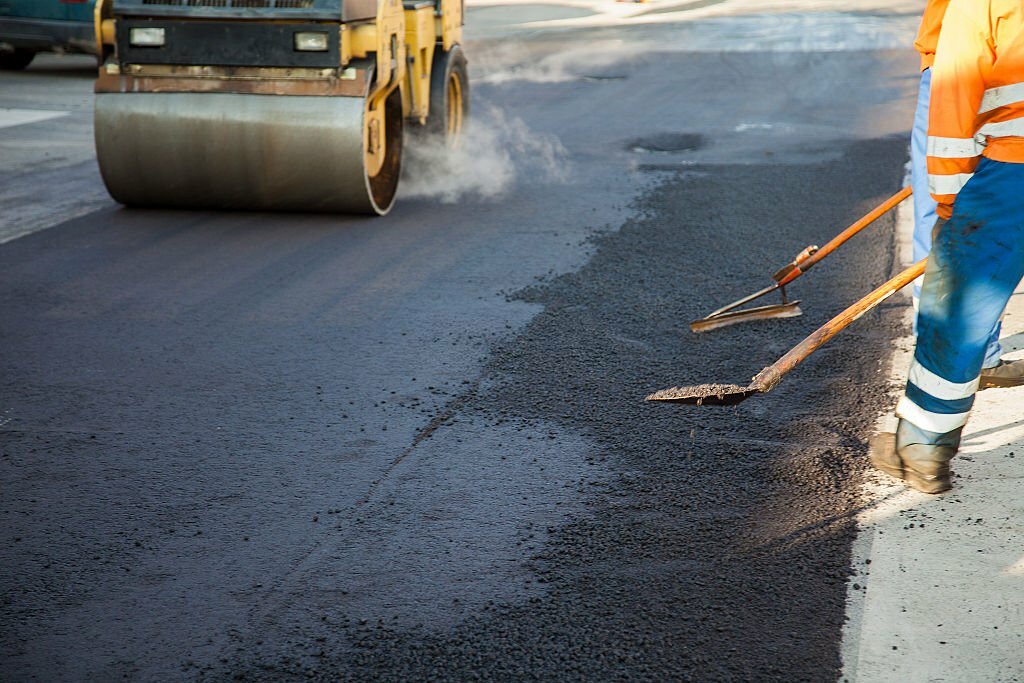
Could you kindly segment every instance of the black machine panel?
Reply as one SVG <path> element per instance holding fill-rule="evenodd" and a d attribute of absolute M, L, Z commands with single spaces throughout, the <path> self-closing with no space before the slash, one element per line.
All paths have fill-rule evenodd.
<path fill-rule="evenodd" d="M 214 18 L 240 18 L 257 19 L 261 18 L 292 19 L 340 20 L 342 13 L 342 0 L 114 0 L 114 14 L 120 16 Z"/>
<path fill-rule="evenodd" d="M 118 22 L 118 54 L 122 64 L 163 64 L 217 66 L 335 68 L 340 66 L 340 25 L 336 23 L 275 23 L 224 21 L 188 21 L 123 19 Z M 130 44 L 131 29 L 135 27 L 159 27 L 165 29 L 165 44 L 161 47 L 137 47 Z M 328 36 L 328 50 L 323 52 L 304 52 L 294 50 L 294 34 L 309 31 L 326 32 Z"/>

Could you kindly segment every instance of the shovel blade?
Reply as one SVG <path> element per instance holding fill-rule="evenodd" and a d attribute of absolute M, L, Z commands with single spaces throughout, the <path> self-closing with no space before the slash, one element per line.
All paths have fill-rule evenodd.
<path fill-rule="evenodd" d="M 760 389 L 752 385 L 744 387 L 736 385 L 710 384 L 693 386 L 674 387 L 658 391 L 646 397 L 646 401 L 681 403 L 696 405 L 736 405 L 755 393 L 760 393 Z"/>

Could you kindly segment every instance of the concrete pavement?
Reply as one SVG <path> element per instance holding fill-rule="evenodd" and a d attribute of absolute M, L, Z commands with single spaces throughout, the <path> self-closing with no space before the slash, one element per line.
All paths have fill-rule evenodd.
<path fill-rule="evenodd" d="M 850 617 L 844 642 L 844 680 L 865 682 L 1024 681 L 1024 494 L 1024 388 L 980 391 L 958 456 L 954 461 L 954 490 L 936 497 L 910 490 L 881 474 L 870 477 L 865 485 L 866 508 L 862 513 L 849 594 Z M 1004 359 L 1024 358 L 1024 286 L 1019 286 L 1008 306 L 1003 325 Z M 890 409 L 902 389 L 913 348 L 913 337 L 903 336 L 893 361 Z M 900 259 L 909 266 L 912 211 L 909 201 L 899 208 Z M 880 422 L 880 429 L 893 430 L 894 420 L 889 413 Z M 908 325 L 912 314 L 908 294 L 903 295 Z"/>

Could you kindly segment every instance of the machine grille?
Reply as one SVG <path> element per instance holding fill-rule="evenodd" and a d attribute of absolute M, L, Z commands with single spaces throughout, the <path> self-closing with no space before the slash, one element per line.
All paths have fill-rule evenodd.
<path fill-rule="evenodd" d="M 300 9 L 310 9 L 314 7 L 314 0 L 142 0 L 142 4 L 149 5 L 187 7 L 243 8 L 277 8 Z"/>
<path fill-rule="evenodd" d="M 370 19 L 375 12 L 377 0 L 112 0 L 114 15 L 120 20 L 140 18 L 161 20 L 167 18 L 226 20 L 272 20 L 281 19 L 337 22 L 342 21 L 352 21 L 365 18 L 360 14 L 353 15 L 352 8 L 367 5 L 371 6 Z M 0 0 L 1 7 L 10 0 Z"/>

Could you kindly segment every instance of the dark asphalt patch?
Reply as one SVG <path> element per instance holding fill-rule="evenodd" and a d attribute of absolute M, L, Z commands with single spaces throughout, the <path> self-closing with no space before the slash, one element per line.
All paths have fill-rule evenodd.
<path fill-rule="evenodd" d="M 641 152 L 668 153 L 692 151 L 704 148 L 706 144 L 704 136 L 691 133 L 659 133 L 630 141 L 625 147 L 628 151 Z"/>
<path fill-rule="evenodd" d="M 595 255 L 583 269 L 521 293 L 522 299 L 545 306 L 522 334 L 496 350 L 479 387 L 461 398 L 462 411 L 525 427 L 543 422 L 578 431 L 598 447 L 603 468 L 613 473 L 610 485 L 590 487 L 586 513 L 548 531 L 548 544 L 523 561 L 546 591 L 523 602 L 488 605 L 452 629 L 374 621 L 288 625 L 275 641 L 241 642 L 237 657 L 210 678 L 354 680 L 836 680 L 840 670 L 839 647 L 866 441 L 884 402 L 890 346 L 901 325 L 891 307 L 872 312 L 813 356 L 769 395 L 734 408 L 651 405 L 642 398 L 660 387 L 755 373 L 890 273 L 893 218 L 888 216 L 795 286 L 807 312 L 803 318 L 757 322 L 697 336 L 688 331 L 687 321 L 765 284 L 773 271 L 810 243 L 819 243 L 892 193 L 900 181 L 906 141 L 886 139 L 852 144 L 840 161 L 824 164 L 702 167 L 706 175 L 671 178 L 638 203 L 636 219 L 595 240 Z"/>

